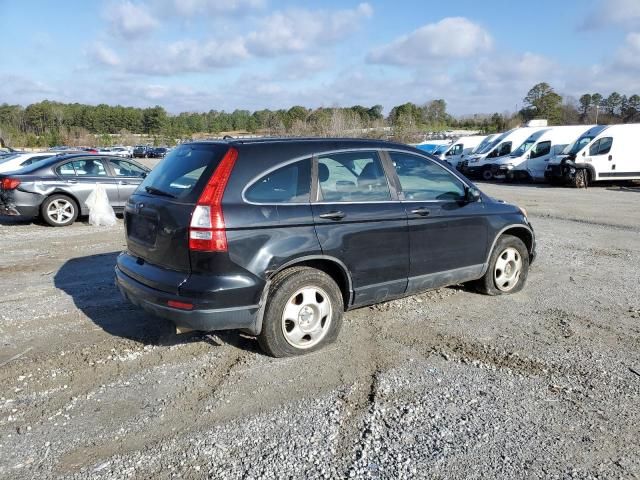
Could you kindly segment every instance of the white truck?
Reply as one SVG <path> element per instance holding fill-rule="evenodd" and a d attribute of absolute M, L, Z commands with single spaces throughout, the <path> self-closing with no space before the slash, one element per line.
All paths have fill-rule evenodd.
<path fill-rule="evenodd" d="M 578 126 L 557 126 L 545 128 L 537 131 L 532 134 L 514 151 L 509 155 L 496 160 L 492 165 L 492 170 L 494 177 L 505 177 L 509 179 L 523 179 L 537 181 L 544 181 L 546 167 L 552 157 L 562 152 L 569 145 L 594 125 L 580 125 Z"/>
<path fill-rule="evenodd" d="M 447 150 L 438 156 L 441 160 L 445 161 L 452 166 L 456 167 L 459 161 L 466 156 L 472 153 L 475 148 L 478 147 L 487 136 L 481 135 L 476 135 L 472 136 L 459 137 Z"/>
<path fill-rule="evenodd" d="M 564 158 L 555 157 L 559 163 L 550 161 L 544 176 L 552 183 L 567 183 L 580 187 L 596 181 L 610 180 L 640 180 L 640 154 L 638 150 L 640 143 L 640 124 L 624 124 L 608 126 L 596 126 L 583 133 L 577 140 Z"/>
<path fill-rule="evenodd" d="M 539 127 L 522 127 L 507 131 L 500 136 L 491 148 L 473 155 L 469 156 L 468 164 L 463 165 L 462 172 L 469 177 L 479 177 L 485 180 L 490 180 L 494 177 L 492 169 L 492 164 L 496 162 L 498 159 L 510 154 L 514 147 L 521 145 L 531 134 L 544 129 Z"/>

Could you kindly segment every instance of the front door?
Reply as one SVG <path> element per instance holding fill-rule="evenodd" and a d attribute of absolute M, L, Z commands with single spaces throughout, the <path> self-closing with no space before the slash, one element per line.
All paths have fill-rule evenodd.
<path fill-rule="evenodd" d="M 552 156 L 551 141 L 545 141 L 535 144 L 528 154 L 528 158 L 526 162 L 526 167 L 528 172 L 532 178 L 544 178 L 544 174 L 550 158 Z"/>
<path fill-rule="evenodd" d="M 127 200 L 137 188 L 145 177 L 147 173 L 146 171 L 133 163 L 126 160 L 123 160 L 111 158 L 109 161 L 114 176 L 117 182 L 118 196 L 117 203 L 113 204 L 114 207 L 119 208 L 123 208 Z"/>
<path fill-rule="evenodd" d="M 480 276 L 486 259 L 488 236 L 488 226 L 483 203 L 479 201 L 470 203 L 465 200 L 466 195 L 465 184 L 456 176 L 431 160 L 411 153 L 391 151 L 389 156 L 398 178 L 400 190 L 399 195 L 408 217 L 409 229 L 410 258 L 409 279 L 407 292 L 411 293 L 470 280 Z"/>
<path fill-rule="evenodd" d="M 337 153 L 320 154 L 314 160 L 314 168 L 317 172 L 316 200 L 312 205 L 315 228 L 323 253 L 344 262 L 351 275 L 355 306 L 380 302 L 403 294 L 406 289 L 408 270 L 408 252 L 407 219 L 402 205 L 394 199 L 378 153 L 374 151 L 345 151 Z"/>
<path fill-rule="evenodd" d="M 615 178 L 621 176 L 615 160 L 611 152 L 613 144 L 613 137 L 602 137 L 594 142 L 589 148 L 589 156 L 585 158 L 585 162 L 589 162 L 593 164 L 598 175 L 602 179 L 606 179 Z"/>

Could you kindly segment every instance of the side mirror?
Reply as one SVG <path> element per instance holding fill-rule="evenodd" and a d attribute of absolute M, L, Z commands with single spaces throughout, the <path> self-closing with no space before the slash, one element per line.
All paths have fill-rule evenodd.
<path fill-rule="evenodd" d="M 142 172 L 141 177 L 142 179 L 143 177 L 143 179 L 147 177 L 148 173 L 147 175 L 147 172 Z"/>
<path fill-rule="evenodd" d="M 583 152 L 582 155 L 583 157 L 586 156 L 586 152 Z"/>
<path fill-rule="evenodd" d="M 481 196 L 480 192 L 478 189 L 471 187 L 466 187 L 465 190 L 465 202 L 468 203 L 474 203 L 480 200 Z"/>

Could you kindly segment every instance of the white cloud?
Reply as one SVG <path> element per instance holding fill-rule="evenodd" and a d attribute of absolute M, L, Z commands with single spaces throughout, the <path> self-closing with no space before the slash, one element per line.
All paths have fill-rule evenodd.
<path fill-rule="evenodd" d="M 241 38 L 220 41 L 212 40 L 200 42 L 193 40 L 179 41 L 153 48 L 154 55 L 149 56 L 150 47 L 146 45 L 140 45 L 130 52 L 126 59 L 124 70 L 131 73 L 166 76 L 188 72 L 203 72 L 236 65 L 248 57 L 248 53 Z"/>
<path fill-rule="evenodd" d="M 281 54 L 301 52 L 336 42 L 345 38 L 354 32 L 359 26 L 360 22 L 373 16 L 373 8 L 367 3 L 361 3 L 354 9 L 349 9 L 333 11 L 320 10 L 316 11 L 296 9 L 273 13 L 262 21 L 259 29 L 250 33 L 247 37 L 247 46 L 252 53 L 261 56 L 275 56 Z"/>
<path fill-rule="evenodd" d="M 613 25 L 628 28 L 636 28 L 640 27 L 640 0 L 600 0 L 599 4 L 586 17 L 581 27 L 588 30 L 603 28 Z"/>
<path fill-rule="evenodd" d="M 613 64 L 614 68 L 619 68 L 640 73 L 640 33 L 629 33 L 626 37 L 624 45 L 617 50 Z"/>
<path fill-rule="evenodd" d="M 108 4 L 104 12 L 104 16 L 109 23 L 110 30 L 116 35 L 126 39 L 130 39 L 143 36 L 158 27 L 159 23 L 157 19 L 150 13 L 148 7 L 144 4 L 135 4 L 127 0 Z"/>
<path fill-rule="evenodd" d="M 242 14 L 255 10 L 266 8 L 266 0 L 156 0 L 155 2 L 161 10 L 170 13 L 174 13 L 183 17 L 206 16 L 213 16 L 234 13 Z"/>
<path fill-rule="evenodd" d="M 97 63 L 113 67 L 120 65 L 120 59 L 118 55 L 115 51 L 101 43 L 96 43 L 90 48 L 88 53 L 91 59 Z"/>
<path fill-rule="evenodd" d="M 492 47 L 493 42 L 489 33 L 477 24 L 463 17 L 451 17 L 440 20 L 439 22 L 425 25 L 409 34 L 401 37 L 388 44 L 371 51 L 367 58 L 369 62 L 374 63 L 397 65 L 417 65 L 426 64 L 434 60 L 467 58 L 477 54 L 489 51 Z"/>

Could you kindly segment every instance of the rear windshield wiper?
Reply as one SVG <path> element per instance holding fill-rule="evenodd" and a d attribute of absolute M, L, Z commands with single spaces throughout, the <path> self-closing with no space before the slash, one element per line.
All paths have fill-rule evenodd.
<path fill-rule="evenodd" d="M 176 198 L 176 196 L 172 194 L 156 188 L 152 186 L 145 186 L 145 190 L 149 193 L 155 195 L 163 196 L 171 198 Z"/>

